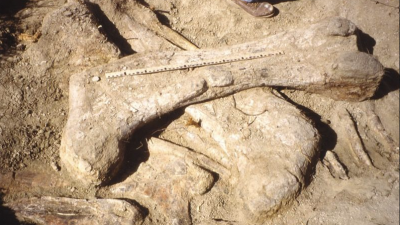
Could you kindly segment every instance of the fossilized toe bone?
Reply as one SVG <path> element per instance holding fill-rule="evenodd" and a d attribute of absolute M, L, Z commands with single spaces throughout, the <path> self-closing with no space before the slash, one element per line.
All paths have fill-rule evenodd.
<path fill-rule="evenodd" d="M 332 18 L 306 28 L 285 32 L 258 41 L 217 49 L 175 52 L 165 52 L 146 54 L 139 54 L 119 60 L 113 63 L 88 70 L 82 73 L 73 75 L 70 80 L 70 112 L 63 136 L 60 152 L 61 160 L 68 171 L 85 184 L 98 184 L 106 182 L 118 169 L 123 157 L 124 140 L 130 137 L 136 128 L 157 117 L 178 108 L 197 102 L 228 95 L 246 89 L 259 86 L 284 86 L 323 94 L 336 99 L 349 100 L 362 100 L 373 96 L 383 74 L 383 67 L 376 59 L 367 54 L 358 52 L 355 34 L 356 26 L 349 21 L 339 18 Z M 217 60 L 231 55 L 244 56 L 262 52 L 264 57 L 213 66 L 205 66 L 191 71 L 179 69 L 182 65 L 195 62 L 201 63 L 208 60 Z M 105 79 L 105 73 L 142 68 L 150 68 L 161 65 L 176 65 L 177 70 L 140 76 L 124 76 L 113 79 Z"/>

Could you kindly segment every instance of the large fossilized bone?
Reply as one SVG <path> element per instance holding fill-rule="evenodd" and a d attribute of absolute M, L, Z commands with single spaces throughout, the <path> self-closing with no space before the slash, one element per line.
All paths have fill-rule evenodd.
<path fill-rule="evenodd" d="M 356 41 L 356 26 L 349 21 L 341 18 L 331 18 L 304 29 L 293 30 L 277 34 L 258 41 L 217 49 L 174 52 L 164 52 L 134 55 L 103 66 L 97 67 L 72 76 L 70 80 L 70 107 L 69 118 L 64 131 L 60 152 L 61 160 L 65 168 L 85 184 L 99 184 L 108 181 L 118 169 L 124 154 L 124 140 L 130 137 L 135 130 L 149 121 L 175 109 L 194 103 L 224 96 L 243 90 L 260 86 L 279 86 L 303 90 L 323 94 L 335 99 L 346 100 L 363 100 L 373 96 L 384 72 L 381 64 L 372 56 L 358 51 Z M 240 61 L 214 66 L 207 66 L 190 70 L 178 70 L 135 76 L 124 76 L 114 79 L 107 79 L 104 73 L 144 68 L 150 68 L 161 65 L 179 65 L 196 61 L 200 63 L 205 60 L 217 59 L 231 55 L 243 55 L 257 53 L 262 52 L 268 56 L 250 60 Z"/>
<path fill-rule="evenodd" d="M 253 224 L 258 224 L 292 201 L 305 185 L 310 169 L 318 157 L 320 136 L 310 120 L 303 115 L 300 110 L 277 95 L 267 92 L 260 88 L 253 88 L 227 97 L 204 103 L 189 106 L 184 110 L 196 121 L 200 121 L 201 129 L 192 129 L 193 133 L 182 130 L 177 130 L 179 139 L 184 139 L 183 143 L 189 143 L 189 147 L 195 151 L 208 155 L 216 161 L 224 164 L 232 174 L 228 177 L 221 176 L 223 181 L 228 181 L 232 191 L 230 198 L 235 199 L 238 213 L 244 215 L 226 215 L 225 219 L 239 221 L 245 218 Z M 219 154 L 210 154 L 209 146 L 213 146 L 217 143 Z"/>

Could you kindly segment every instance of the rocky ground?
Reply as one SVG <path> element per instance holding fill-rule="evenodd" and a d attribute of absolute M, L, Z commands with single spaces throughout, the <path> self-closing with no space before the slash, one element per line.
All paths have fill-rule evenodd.
<path fill-rule="evenodd" d="M 11 3 L 0 2 L 0 204 L 0 222 L 6 224 L 33 223 L 45 224 L 66 223 L 73 219 L 78 223 L 147 224 L 399 224 L 399 2 L 390 0 L 336 0 L 272 1 L 278 12 L 271 18 L 255 18 L 247 14 L 229 0 L 219 1 L 204 0 L 180 1 L 149 0 L 143 1 L 86 1 L 44 0 L 40 1 L 18 0 Z M 371 99 L 364 101 L 333 100 L 331 95 L 312 93 L 316 89 L 296 90 L 287 87 L 254 89 L 210 101 L 211 97 L 196 100 L 202 104 L 180 108 L 185 102 L 144 117 L 145 124 L 135 127 L 135 134 L 126 138 L 126 152 L 116 154 L 114 178 L 103 177 L 110 182 L 97 186 L 91 181 L 97 179 L 74 170 L 74 161 L 69 159 L 68 151 L 60 156 L 60 149 L 68 149 L 71 131 L 77 127 L 71 126 L 82 86 L 93 111 L 106 112 L 100 120 L 94 120 L 93 127 L 126 128 L 109 119 L 112 109 L 106 109 L 97 101 L 104 90 L 113 102 L 136 96 L 126 84 L 142 85 L 144 91 L 134 93 L 147 94 L 161 89 L 173 96 L 177 89 L 162 86 L 175 80 L 156 75 L 141 77 L 115 84 L 127 94 L 119 95 L 102 82 L 107 78 L 92 73 L 100 69 L 123 68 L 124 59 L 137 59 L 138 64 L 151 65 L 144 57 L 164 50 L 175 51 L 219 48 L 254 41 L 283 34 L 290 38 L 292 29 L 299 29 L 302 35 L 291 42 L 286 39 L 273 38 L 266 44 L 284 49 L 285 55 L 250 64 L 239 64 L 239 71 L 244 66 L 258 68 L 264 64 L 277 68 L 284 74 L 289 65 L 303 62 L 292 61 L 291 54 L 299 57 L 302 45 L 310 61 L 330 63 L 330 47 L 314 47 L 316 43 L 307 44 L 307 40 L 331 40 L 306 31 L 310 25 L 333 16 L 344 17 L 358 26 L 357 37 L 344 35 L 342 45 L 343 51 L 355 49 L 371 54 L 383 65 L 385 73 L 377 91 Z M 189 71 L 171 73 L 177 80 L 202 74 L 205 70 L 193 69 Z M 224 86 L 234 81 L 210 79 L 206 83 Z M 116 117 L 127 118 L 122 106 L 115 106 L 121 113 Z M 356 155 L 359 148 L 364 149 L 368 155 Z M 83 139 L 82 143 L 91 144 L 92 139 Z M 89 199 L 90 204 L 75 199 Z M 106 165 L 98 170 L 101 175 Z M 300 46 L 296 40 L 304 40 Z"/>

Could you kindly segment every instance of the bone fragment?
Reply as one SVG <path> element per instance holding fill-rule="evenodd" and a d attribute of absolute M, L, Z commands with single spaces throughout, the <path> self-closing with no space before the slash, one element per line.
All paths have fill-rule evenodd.
<path fill-rule="evenodd" d="M 350 114 L 347 110 L 339 110 L 339 115 L 338 115 L 341 121 L 342 126 L 344 126 L 344 130 L 346 133 L 346 138 L 350 148 L 354 155 L 357 162 L 360 162 L 368 166 L 373 166 L 371 160 L 366 152 L 365 152 L 363 144 L 353 120 Z"/>
<path fill-rule="evenodd" d="M 148 143 L 149 151 L 155 154 L 171 154 L 181 158 L 185 160 L 185 162 L 209 169 L 210 171 L 214 171 L 218 173 L 227 177 L 230 175 L 226 168 L 225 168 L 218 163 L 201 154 L 195 153 L 185 148 L 168 142 L 161 139 L 155 138 L 151 138 Z"/>
<path fill-rule="evenodd" d="M 397 152 L 399 151 L 399 147 L 392 138 L 386 130 L 383 125 L 379 117 L 375 112 L 375 106 L 373 102 L 368 102 L 364 104 L 367 117 L 367 120 L 370 127 L 377 135 L 378 133 L 378 138 L 380 138 L 385 147 L 388 149 L 388 152 Z"/>
<path fill-rule="evenodd" d="M 71 224 L 82 225 L 104 225 L 108 224 L 127 225 L 138 225 L 143 223 L 143 216 L 139 208 L 123 200 L 105 199 L 95 199 L 91 200 L 63 198 L 47 197 L 42 197 L 38 198 L 21 199 L 17 201 L 8 203 L 6 206 L 14 210 L 18 218 L 25 221 L 34 222 L 38 224 L 48 224 L 67 225 Z"/>
<path fill-rule="evenodd" d="M 153 218 L 160 213 L 164 216 L 158 219 L 161 224 L 191 224 L 190 211 L 189 206 L 191 199 L 195 196 L 202 195 L 211 189 L 215 181 L 211 173 L 203 169 L 196 164 L 200 162 L 205 158 L 200 155 L 192 153 L 187 149 L 156 138 L 151 138 L 148 143 L 150 157 L 148 161 L 140 165 L 137 171 L 124 181 L 103 190 L 99 192 L 99 195 L 105 194 L 120 198 L 121 197 L 135 200 L 150 210 L 150 213 Z"/>
<path fill-rule="evenodd" d="M 140 19 L 139 22 L 136 17 L 126 14 L 122 12 L 117 11 L 115 12 L 117 15 L 121 14 L 124 18 L 118 22 L 120 27 L 121 32 L 125 30 L 124 37 L 130 45 L 133 51 L 138 53 L 158 51 L 162 49 L 165 50 L 178 50 L 179 48 L 170 42 L 161 37 L 147 27 L 140 23 Z"/>
<path fill-rule="evenodd" d="M 154 12 L 140 4 L 138 1 L 129 1 L 117 0 L 113 1 L 101 0 L 94 0 L 90 3 L 97 5 L 106 15 L 111 21 L 115 22 L 115 25 L 121 35 L 135 52 L 147 52 L 163 50 L 179 50 L 177 49 L 192 50 L 197 49 L 197 47 L 180 34 L 168 27 L 161 24 Z M 120 7 L 115 7 L 117 5 Z"/>
<path fill-rule="evenodd" d="M 336 155 L 331 151 L 327 151 L 325 156 L 323 160 L 323 164 L 327 167 L 329 171 L 334 178 L 338 178 L 342 180 L 348 180 L 349 178 L 345 169 L 341 163 L 339 161 Z"/>
<path fill-rule="evenodd" d="M 284 87 L 298 89 L 325 95 L 335 99 L 358 101 L 372 97 L 383 75 L 383 66 L 372 56 L 358 51 L 355 34 L 356 26 L 349 21 L 341 18 L 331 18 L 305 28 L 280 33 L 261 40 L 218 49 L 158 52 L 129 56 L 109 64 L 93 68 L 72 76 L 70 80 L 70 112 L 63 136 L 60 151 L 61 160 L 65 169 L 84 184 L 103 184 L 110 180 L 118 170 L 123 159 L 125 142 L 133 134 L 136 129 L 151 120 L 178 108 L 198 102 L 221 97 L 254 87 L 265 86 Z M 114 79 L 106 79 L 104 73 L 152 67 L 162 65 L 179 65 L 235 55 L 243 55 L 261 52 L 271 56 L 245 61 L 240 61 L 217 66 L 207 66 L 188 71 L 183 69 L 137 76 L 124 76 Z M 227 77 L 218 81 L 210 76 L 209 70 L 216 74 Z M 93 75 L 102 78 L 97 82 L 90 82 Z M 275 54 L 283 51 L 286 54 Z"/>
<path fill-rule="evenodd" d="M 140 20 L 143 24 L 144 25 L 152 30 L 157 34 L 184 50 L 194 50 L 199 48 L 187 39 L 177 32 L 170 28 L 161 24 L 159 20 L 157 18 L 154 12 L 148 8 L 144 7 L 140 7 L 140 10 L 135 11 L 135 17 L 142 19 Z"/>

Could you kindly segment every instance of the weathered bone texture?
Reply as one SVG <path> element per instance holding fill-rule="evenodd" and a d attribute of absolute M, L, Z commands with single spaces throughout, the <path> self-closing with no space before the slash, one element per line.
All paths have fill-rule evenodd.
<path fill-rule="evenodd" d="M 208 191 L 214 184 L 214 179 L 213 175 L 195 164 L 216 165 L 218 164 L 205 157 L 191 152 L 187 149 L 156 138 L 149 139 L 148 145 L 150 156 L 149 160 L 145 163 L 141 164 L 137 172 L 132 175 L 123 182 L 110 187 L 105 193 L 109 193 L 114 197 L 134 199 L 150 210 L 150 216 L 154 221 L 156 212 L 163 214 L 165 218 L 157 218 L 158 222 L 162 224 L 191 224 L 189 203 L 193 196 L 201 195 Z"/>
<path fill-rule="evenodd" d="M 108 224 L 129 225 L 138 225 L 143 223 L 143 215 L 137 207 L 123 200 L 105 199 L 86 200 L 82 199 L 59 198 L 49 197 L 42 197 L 40 198 L 35 198 L 23 199 L 7 204 L 6 206 L 14 210 L 18 218 L 25 221 L 33 222 L 39 224 L 48 224 L 67 225 L 71 224 L 82 225 L 104 225 Z"/>
<path fill-rule="evenodd" d="M 30 193 L 35 191 L 40 192 L 58 189 L 65 188 L 72 185 L 67 180 L 63 179 L 59 176 L 56 175 L 50 171 L 46 171 L 40 172 L 23 170 L 15 173 L 6 173 L 4 174 L 0 173 L 0 189 L 4 189 L 13 191 L 13 192 L 17 191 L 21 191 L 28 190 Z"/>
<path fill-rule="evenodd" d="M 375 109 L 375 104 L 372 102 L 365 102 L 363 105 L 366 114 L 368 119 L 367 120 L 370 128 L 376 133 L 378 137 L 386 148 L 388 152 L 393 153 L 397 153 L 397 155 L 399 150 L 399 146 L 396 142 L 389 134 L 384 127 L 378 115 L 376 114 Z"/>
<path fill-rule="evenodd" d="M 145 54 L 137 54 L 107 65 L 96 67 L 71 77 L 70 82 L 70 112 L 63 136 L 60 154 L 64 167 L 84 184 L 100 184 L 109 180 L 118 170 L 124 155 L 124 140 L 130 137 L 136 128 L 161 115 L 181 107 L 201 101 L 220 97 L 257 86 L 284 86 L 323 94 L 340 100 L 361 100 L 372 97 L 383 75 L 383 66 L 370 55 L 358 52 L 355 34 L 357 29 L 354 24 L 347 20 L 339 18 L 332 18 L 303 29 L 290 31 L 271 36 L 258 41 L 217 49 L 175 52 L 164 52 Z M 203 67 L 191 71 L 183 70 L 139 76 L 131 76 L 107 80 L 104 76 L 105 72 L 119 71 L 124 69 L 145 68 L 163 64 L 170 65 L 221 57 L 235 54 L 239 56 L 249 53 L 261 52 L 270 53 L 284 52 L 285 54 L 224 65 Z M 99 82 L 92 80 L 93 75 L 101 78 Z M 227 79 L 213 79 L 219 74 Z"/>
<path fill-rule="evenodd" d="M 197 47 L 182 36 L 170 28 L 161 24 L 155 13 L 135 0 L 130 1 L 120 0 L 109 1 L 105 0 L 92 0 L 86 3 L 91 8 L 93 13 L 100 17 L 100 20 L 104 20 L 103 16 L 114 22 L 113 26 L 115 26 L 116 30 L 111 30 L 108 32 L 111 38 L 118 40 L 121 37 L 116 37 L 114 33 L 118 31 L 119 35 L 124 38 L 131 49 L 136 52 L 147 52 L 163 50 L 176 50 L 181 49 L 190 50 L 197 49 Z M 103 27 L 103 29 L 111 29 L 111 27 Z"/>
<path fill-rule="evenodd" d="M 351 151 L 354 158 L 359 164 L 363 164 L 369 166 L 373 166 L 373 164 L 367 152 L 366 152 L 364 144 L 360 136 L 355 123 L 351 114 L 346 109 L 342 110 L 344 109 L 337 108 L 335 112 L 335 117 L 333 117 L 333 122 L 338 122 L 339 126 L 336 130 L 342 129 L 343 137 L 339 137 L 347 142 L 349 150 Z"/>
<path fill-rule="evenodd" d="M 323 160 L 323 164 L 327 167 L 329 171 L 334 178 L 345 180 L 348 180 L 349 178 L 345 169 L 341 163 L 338 159 L 335 153 L 331 151 L 327 151 L 325 156 Z"/>
<path fill-rule="evenodd" d="M 305 185 L 305 177 L 309 174 L 311 165 L 315 165 L 318 154 L 319 134 L 310 121 L 295 107 L 283 99 L 261 89 L 251 89 L 225 98 L 187 107 L 185 111 L 201 124 L 201 129 L 208 133 L 208 137 L 192 130 L 197 135 L 190 135 L 190 132 L 184 132 L 179 136 L 185 139 L 192 149 L 208 155 L 216 161 L 225 161 L 231 173 L 230 177 L 220 176 L 225 179 L 230 183 L 231 188 L 235 190 L 237 201 L 242 204 L 237 206 L 239 212 L 243 212 L 245 217 L 254 223 L 262 221 L 282 207 L 290 203 Z M 212 143 L 217 143 L 221 157 L 213 157 L 207 150 Z M 240 218 L 229 218 L 229 220 L 240 220 Z"/>

